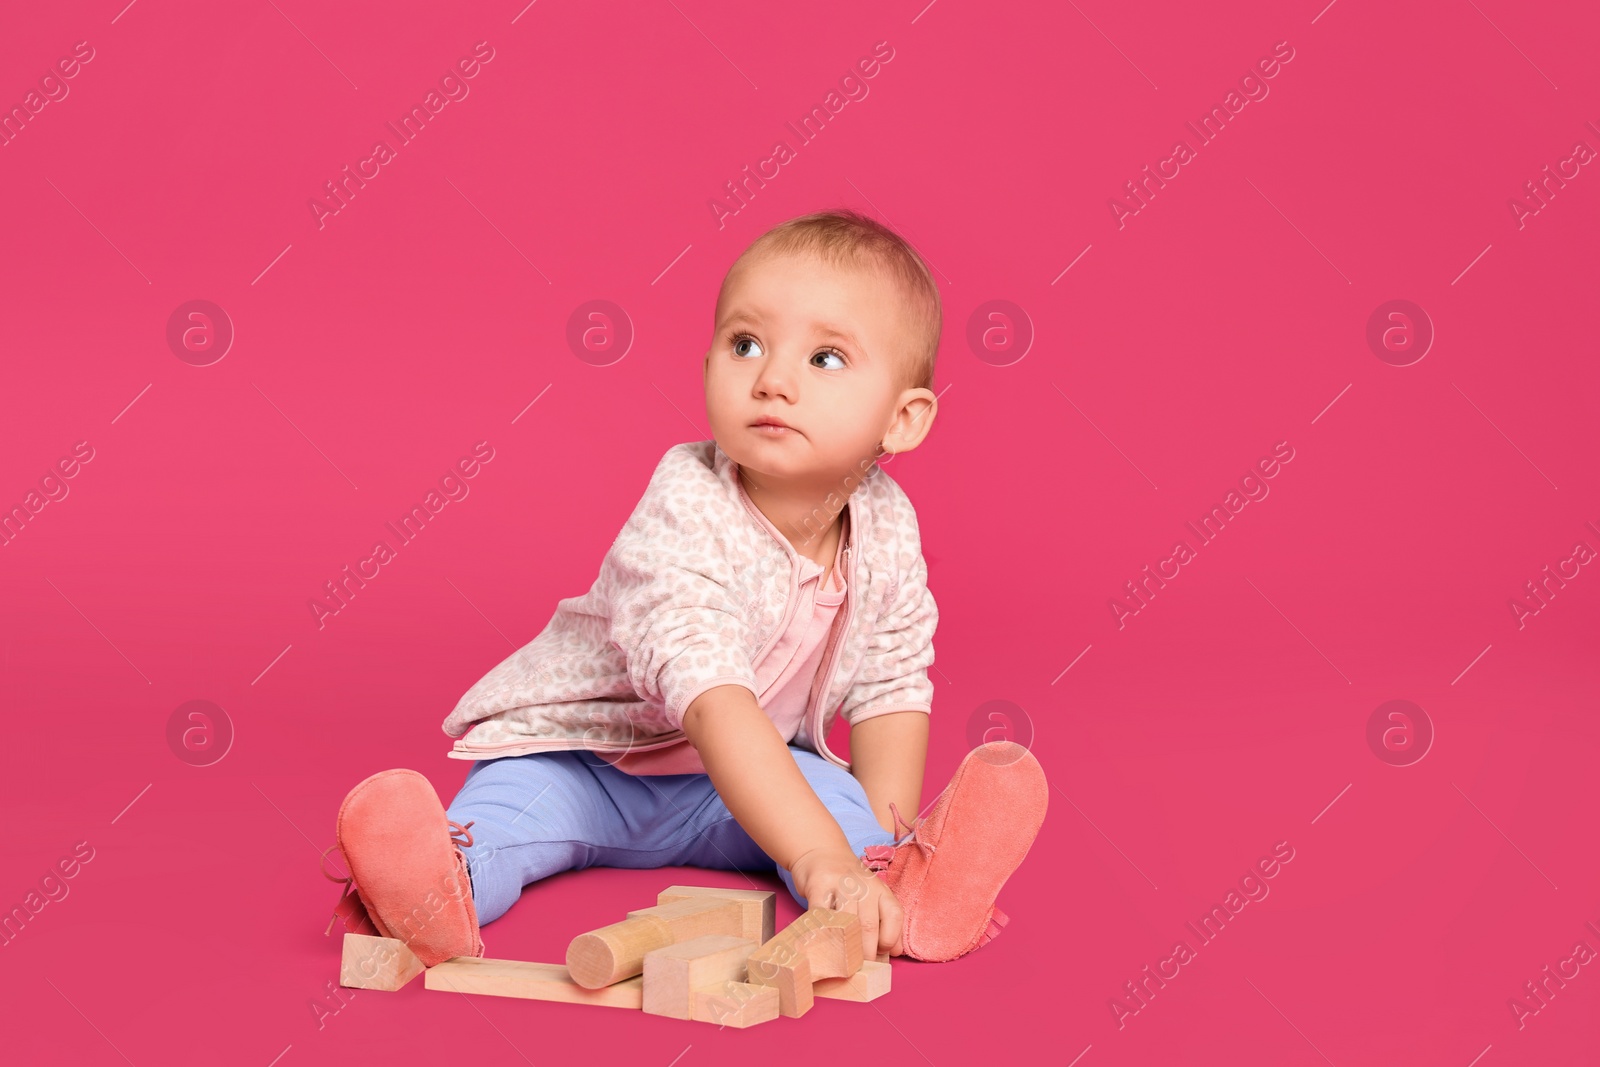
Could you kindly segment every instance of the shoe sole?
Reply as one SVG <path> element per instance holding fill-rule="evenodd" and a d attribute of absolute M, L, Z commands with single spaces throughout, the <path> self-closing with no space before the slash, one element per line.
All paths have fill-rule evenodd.
<path fill-rule="evenodd" d="M 964 835 L 953 836 L 947 826 L 940 829 L 940 839 L 915 891 L 917 901 L 932 896 L 951 901 L 937 915 L 909 906 L 903 944 L 918 959 L 938 961 L 952 960 L 975 948 L 987 928 L 997 895 L 1031 849 L 1047 809 L 1048 788 L 1041 765 L 1029 750 L 1013 742 L 992 742 L 978 747 L 959 767 L 945 812 L 960 813 L 964 793 L 980 785 L 997 815 L 998 826 L 959 825 Z M 1024 811 L 1037 804 L 1037 818 L 1005 820 L 1005 813 Z M 933 926 L 937 931 L 922 937 L 921 926 Z"/>
<path fill-rule="evenodd" d="M 363 905 L 379 935 L 404 941 L 427 967 L 456 956 L 483 956 L 483 947 L 463 856 L 451 841 L 447 816 L 437 794 L 424 775 L 408 769 L 394 769 L 376 773 L 356 785 L 345 798 L 337 817 L 336 836 Z M 408 937 L 396 933 L 405 921 L 420 918 L 422 929 Z M 458 903 L 465 908 L 465 924 L 445 918 L 447 911 Z M 369 857 L 385 856 L 383 877 L 365 860 Z M 409 808 L 424 813 L 424 819 L 393 818 Z M 448 874 L 419 877 L 413 872 L 448 869 Z M 378 819 L 372 805 L 391 817 Z M 435 910 L 430 901 L 442 897 L 442 904 Z M 432 822 L 437 809 L 437 828 L 425 825 Z"/>

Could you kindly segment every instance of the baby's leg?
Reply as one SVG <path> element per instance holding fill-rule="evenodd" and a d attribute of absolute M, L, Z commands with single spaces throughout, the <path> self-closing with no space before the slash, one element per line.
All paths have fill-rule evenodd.
<path fill-rule="evenodd" d="M 692 840 L 698 839 L 720 801 L 705 774 L 632 776 L 584 750 L 565 750 L 476 762 L 446 813 L 458 824 L 472 823 L 473 846 L 465 849 L 479 924 L 490 923 L 511 908 L 526 885 L 562 871 L 597 866 L 648 868 L 692 862 L 681 858 Z"/>

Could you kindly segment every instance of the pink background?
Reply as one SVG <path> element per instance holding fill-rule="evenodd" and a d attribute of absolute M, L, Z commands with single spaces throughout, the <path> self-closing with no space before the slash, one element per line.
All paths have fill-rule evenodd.
<path fill-rule="evenodd" d="M 642 1063 L 982 1062 L 999 1048 L 1029 1064 L 1542 1064 L 1592 1061 L 1600 1022 L 1600 966 L 1584 966 L 1520 1024 L 1507 1002 L 1583 942 L 1600 951 L 1599 855 L 1594 844 L 1599 574 L 1588 564 L 1520 627 L 1509 601 L 1582 542 L 1600 549 L 1593 319 L 1600 176 L 1587 164 L 1521 224 L 1508 202 L 1600 134 L 1595 15 L 1581 4 L 1069 4 L 1050 14 L 952 1 L 783 7 L 688 0 L 630 5 L 187 4 L 109 2 L 19 8 L 0 37 L 0 104 L 12 108 L 81 40 L 94 55 L 0 152 L 5 228 L 0 506 L 17 506 L 80 440 L 94 455 L 0 552 L 0 674 L 7 725 L 0 907 L 18 908 L 80 841 L 94 854 L 0 951 L 12 1062 L 316 1064 L 444 1057 L 547 1064 L 628 1051 Z M 888 467 L 917 503 L 941 621 L 926 801 L 936 796 L 997 699 L 1015 705 L 993 728 L 1029 742 L 1052 779 L 1051 809 L 1032 853 L 998 898 L 1013 924 L 989 947 L 951 964 L 896 963 L 891 996 L 740 1031 L 603 1009 L 428 993 L 357 993 L 317 1014 L 340 955 L 323 930 L 339 889 L 317 871 L 342 796 L 359 779 L 392 765 L 422 769 L 448 802 L 465 774 L 438 725 L 473 681 L 542 628 L 559 598 L 581 594 L 666 448 L 706 436 L 700 372 L 717 284 L 739 250 L 778 220 L 841 204 L 896 225 L 935 266 L 945 304 L 938 423 L 926 445 Z M 489 956 L 559 961 L 568 941 L 677 882 L 780 888 L 770 874 L 592 869 L 551 878 L 484 931 Z M 307 603 L 481 440 L 496 456 L 421 536 L 319 630 Z M 494 58 L 320 229 L 308 203 L 481 40 Z M 1108 605 L 1280 441 L 1295 457 L 1123 627 Z M 221 306 L 237 334 L 220 362 L 191 366 L 166 343 L 168 318 L 195 298 Z M 1411 300 L 1437 334 L 1424 359 L 1395 367 L 1367 345 L 1368 319 L 1389 300 Z M 220 705 L 236 736 L 222 761 L 196 767 L 167 741 L 174 709 L 196 698 Z M 1394 766 L 1367 743 L 1368 719 L 1389 699 L 1420 706 L 1435 735 L 1421 762 Z M 566 341 L 573 310 L 598 298 L 622 307 L 636 336 L 620 361 L 579 358 Z M 1212 944 L 1186 929 L 1280 841 L 1295 855 Z M 894 55 L 810 145 L 787 130 L 882 40 Z M 1188 130 L 1283 40 L 1294 53 L 1212 144 Z M 1181 137 L 1197 155 L 1120 228 L 1108 203 Z M 797 155 L 720 226 L 708 202 L 782 137 Z M 1110 1001 L 1182 938 L 1197 955 L 1121 1025 Z M 1007 300 L 1030 348 L 970 346 L 968 324 L 986 301 Z"/>

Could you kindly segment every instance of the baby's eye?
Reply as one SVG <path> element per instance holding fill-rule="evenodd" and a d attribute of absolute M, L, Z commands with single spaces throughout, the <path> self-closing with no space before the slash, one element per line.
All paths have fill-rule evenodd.
<path fill-rule="evenodd" d="M 742 335 L 734 339 L 732 350 L 736 356 L 744 357 L 751 354 L 748 348 L 743 346 L 754 346 L 756 355 L 760 355 L 760 346 L 758 341 L 748 336 Z"/>
<path fill-rule="evenodd" d="M 838 361 L 842 367 L 844 363 L 842 355 L 835 351 L 830 349 L 825 349 L 819 351 L 813 355 L 813 359 L 820 357 L 830 357 Z M 827 368 L 831 370 L 836 368 Z"/>

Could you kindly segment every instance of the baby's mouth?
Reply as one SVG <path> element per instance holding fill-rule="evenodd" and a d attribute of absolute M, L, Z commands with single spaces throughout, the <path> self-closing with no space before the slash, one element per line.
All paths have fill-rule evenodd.
<path fill-rule="evenodd" d="M 797 430 L 789 426 L 782 426 L 769 423 L 752 423 L 750 429 L 765 436 L 778 437 L 799 434 Z"/>

